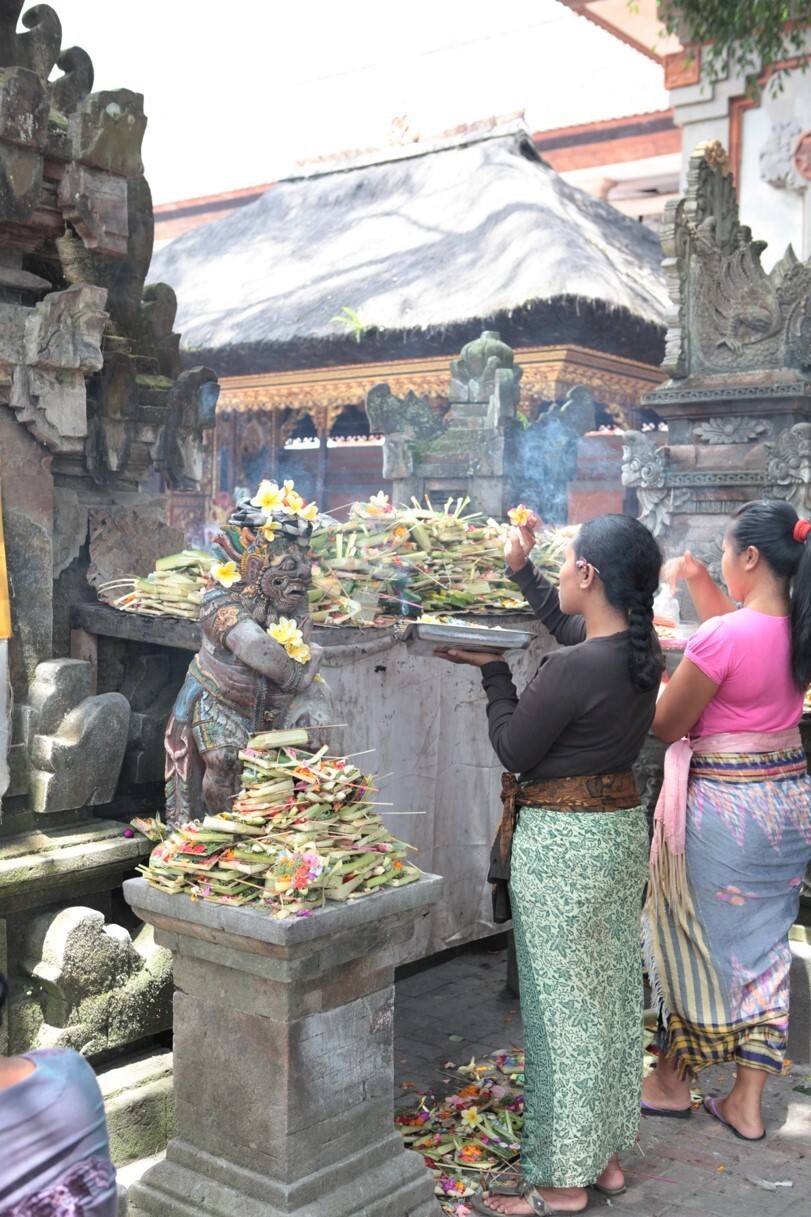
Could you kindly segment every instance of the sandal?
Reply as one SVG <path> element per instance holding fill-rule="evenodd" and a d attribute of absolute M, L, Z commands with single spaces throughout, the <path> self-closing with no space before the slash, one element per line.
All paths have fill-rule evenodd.
<path fill-rule="evenodd" d="M 584 1206 L 576 1210 L 567 1210 L 553 1209 L 548 1203 L 538 1192 L 534 1184 L 527 1183 L 521 1191 L 493 1188 L 487 1195 L 518 1196 L 526 1201 L 537 1217 L 555 1217 L 559 1214 L 584 1213 L 589 1206 L 588 1198 Z M 487 1203 L 480 1194 L 467 1199 L 466 1204 L 476 1212 L 484 1217 L 507 1217 L 507 1215 L 500 1214 Z"/>
<path fill-rule="evenodd" d="M 624 1182 L 621 1186 L 614 1188 L 608 1188 L 596 1182 L 590 1186 L 592 1189 L 609 1198 L 614 1198 L 627 1193 L 627 1186 Z"/>

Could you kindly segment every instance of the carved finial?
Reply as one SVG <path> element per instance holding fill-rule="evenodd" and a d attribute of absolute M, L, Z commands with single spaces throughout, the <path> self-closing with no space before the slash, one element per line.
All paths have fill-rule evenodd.
<path fill-rule="evenodd" d="M 730 175 L 732 171 L 727 151 L 719 140 L 708 140 L 697 145 L 694 155 L 703 157 L 711 169 L 719 168 L 724 176 Z"/>

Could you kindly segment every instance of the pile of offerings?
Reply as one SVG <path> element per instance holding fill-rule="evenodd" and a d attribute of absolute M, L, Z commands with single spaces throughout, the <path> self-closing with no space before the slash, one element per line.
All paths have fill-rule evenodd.
<path fill-rule="evenodd" d="M 411 506 L 395 508 L 381 492 L 366 503 L 353 503 L 347 522 L 327 521 L 315 527 L 311 543 L 317 561 L 310 596 L 312 621 L 324 625 L 389 624 L 392 617 L 465 612 L 487 615 L 528 611 L 525 601 L 505 573 L 503 550 L 509 526 L 475 513 L 463 514 L 469 499 L 449 499 L 439 511 L 427 499 L 424 506 L 413 498 Z M 555 581 L 572 529 L 545 529 L 531 556 L 536 565 Z"/>
<path fill-rule="evenodd" d="M 266 732 L 251 739 L 240 755 L 243 762 L 242 785 L 229 810 L 181 825 L 154 849 L 147 866 L 139 868 L 149 882 L 164 891 L 228 905 L 263 904 L 275 917 L 306 916 L 329 901 L 346 902 L 374 893 L 382 887 L 401 887 L 420 878 L 420 872 L 407 858 L 409 846 L 389 834 L 375 808 L 373 780 L 344 757 L 328 756 L 326 746 L 315 752 L 307 750 L 308 734 L 304 729 Z M 143 831 L 142 822 L 132 824 Z"/>

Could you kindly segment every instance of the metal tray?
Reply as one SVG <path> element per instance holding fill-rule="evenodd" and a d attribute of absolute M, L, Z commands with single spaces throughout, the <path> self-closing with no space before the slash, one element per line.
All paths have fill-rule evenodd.
<path fill-rule="evenodd" d="M 412 655 L 432 655 L 436 649 L 458 648 L 471 651 L 502 652 L 525 649 L 529 646 L 534 636 L 533 632 L 512 628 L 473 626 L 445 623 L 409 622 L 404 628 L 402 636 Z"/>

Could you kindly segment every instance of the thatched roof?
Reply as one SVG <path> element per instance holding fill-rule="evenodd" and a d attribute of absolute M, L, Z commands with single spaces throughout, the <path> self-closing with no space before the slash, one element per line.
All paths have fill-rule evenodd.
<path fill-rule="evenodd" d="M 659 239 L 642 225 L 568 184 L 539 158 L 522 123 L 509 129 L 425 146 L 416 144 L 351 164 L 329 165 L 279 182 L 255 202 L 226 217 L 185 234 L 155 253 L 149 278 L 171 283 L 180 299 L 177 323 L 187 357 L 206 361 L 223 374 L 376 358 L 419 331 L 422 349 L 457 349 L 484 325 L 498 328 L 511 345 L 572 340 L 641 359 L 658 358 L 666 303 Z M 346 307 L 356 311 L 363 325 L 363 342 L 334 319 Z"/>

